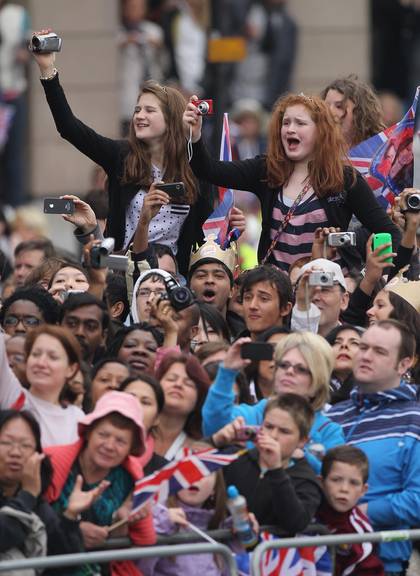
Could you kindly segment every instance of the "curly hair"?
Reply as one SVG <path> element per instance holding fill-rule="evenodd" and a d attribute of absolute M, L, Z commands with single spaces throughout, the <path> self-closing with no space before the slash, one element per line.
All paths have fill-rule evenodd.
<path fill-rule="evenodd" d="M 57 324 L 58 320 L 59 309 L 57 303 L 48 291 L 41 287 L 34 286 L 30 288 L 25 287 L 17 290 L 5 300 L 0 312 L 0 323 L 2 326 L 6 314 L 11 305 L 17 301 L 29 301 L 36 305 L 42 315 L 44 321 L 49 324 Z"/>
<path fill-rule="evenodd" d="M 182 118 L 186 105 L 186 100 L 179 91 L 171 87 L 163 87 L 153 81 L 146 81 L 139 95 L 151 94 L 157 98 L 162 111 L 167 129 L 164 135 L 163 145 L 165 164 L 165 181 L 170 182 L 182 181 L 185 186 L 186 201 L 193 204 L 197 197 L 197 184 L 189 164 L 186 152 L 186 145 Z M 151 157 L 149 148 L 140 140 L 136 136 L 133 122 L 131 122 L 128 139 L 130 150 L 125 160 L 122 184 L 134 183 L 142 187 L 149 187 L 152 183 Z"/>
<path fill-rule="evenodd" d="M 280 98 L 275 104 L 269 126 L 267 154 L 267 175 L 268 185 L 272 188 L 277 188 L 287 183 L 295 167 L 294 162 L 287 157 L 281 139 L 281 129 L 286 109 L 292 106 L 303 105 L 308 111 L 316 126 L 317 134 L 317 141 L 321 144 L 314 147 L 313 159 L 308 163 L 309 179 L 317 196 L 324 197 L 342 191 L 344 184 L 344 168 L 346 153 L 346 146 L 345 141 L 326 103 L 318 97 L 312 97 L 301 94 L 291 94 Z"/>
<path fill-rule="evenodd" d="M 348 99 L 354 103 L 352 133 L 352 141 L 351 145 L 354 146 L 380 132 L 386 127 L 383 118 L 383 113 L 381 104 L 379 99 L 370 86 L 358 79 L 357 75 L 349 75 L 349 76 L 337 79 L 328 85 L 321 93 L 321 97 L 324 101 L 329 90 L 335 90 L 344 96 L 344 105 Z"/>

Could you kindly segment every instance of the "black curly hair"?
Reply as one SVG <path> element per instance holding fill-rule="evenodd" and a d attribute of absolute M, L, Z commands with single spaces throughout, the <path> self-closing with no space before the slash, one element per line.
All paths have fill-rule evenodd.
<path fill-rule="evenodd" d="M 48 291 L 41 287 L 37 286 L 35 286 L 28 288 L 19 288 L 10 296 L 4 301 L 0 313 L 0 324 L 3 325 L 5 316 L 10 306 L 17 301 L 23 300 L 30 301 L 36 305 L 40 311 L 45 322 L 49 324 L 57 324 L 59 311 L 57 303 Z"/>

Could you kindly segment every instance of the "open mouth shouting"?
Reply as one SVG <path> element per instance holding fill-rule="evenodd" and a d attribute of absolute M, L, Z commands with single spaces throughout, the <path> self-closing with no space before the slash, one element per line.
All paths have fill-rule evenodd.
<path fill-rule="evenodd" d="M 207 303 L 211 303 L 214 302 L 216 296 L 216 292 L 212 289 L 205 289 L 203 293 L 203 301 Z"/>

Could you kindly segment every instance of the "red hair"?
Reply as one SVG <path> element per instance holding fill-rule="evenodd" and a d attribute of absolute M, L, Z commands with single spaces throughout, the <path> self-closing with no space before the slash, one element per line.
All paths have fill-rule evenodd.
<path fill-rule="evenodd" d="M 274 106 L 269 127 L 267 157 L 267 178 L 270 188 L 276 188 L 287 183 L 294 169 L 294 162 L 287 157 L 281 141 L 281 129 L 284 115 L 287 108 L 296 105 L 303 105 L 308 111 L 316 126 L 318 143 L 314 149 L 313 159 L 308 163 L 309 179 L 317 196 L 324 197 L 342 191 L 344 186 L 344 165 L 348 163 L 346 156 L 346 144 L 340 129 L 326 103 L 318 97 L 291 94 L 279 99 Z"/>

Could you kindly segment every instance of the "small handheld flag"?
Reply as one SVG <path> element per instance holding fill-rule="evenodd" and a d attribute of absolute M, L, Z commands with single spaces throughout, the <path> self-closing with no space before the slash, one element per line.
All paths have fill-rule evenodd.
<path fill-rule="evenodd" d="M 174 494 L 181 490 L 190 486 L 223 466 L 229 465 L 247 451 L 243 450 L 231 454 L 225 453 L 213 448 L 207 448 L 193 452 L 190 448 L 183 448 L 183 455 L 180 459 L 172 461 L 164 467 L 156 472 L 136 482 L 133 495 L 133 505 L 130 515 L 132 515 L 151 499 L 162 502 L 166 501 L 169 495 Z"/>
<path fill-rule="evenodd" d="M 229 226 L 229 219 L 230 211 L 234 204 L 234 194 L 233 190 L 222 187 L 218 187 L 219 197 L 219 204 L 203 224 L 203 231 L 206 239 L 210 234 L 214 234 L 217 238 L 218 243 L 224 250 L 228 247 L 231 241 L 236 240 L 240 234 L 239 230 L 236 228 L 231 229 Z M 231 161 L 232 157 L 230 139 L 230 132 L 228 118 L 228 114 L 224 112 L 223 125 L 220 153 L 220 160 L 225 161 Z"/>

